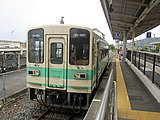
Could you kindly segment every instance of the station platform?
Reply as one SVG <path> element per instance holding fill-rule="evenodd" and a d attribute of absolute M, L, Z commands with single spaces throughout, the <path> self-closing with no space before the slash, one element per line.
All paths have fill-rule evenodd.
<path fill-rule="evenodd" d="M 117 59 L 116 62 L 116 72 L 117 90 L 117 102 L 118 116 L 118 120 L 160 120 L 160 105 L 146 87 L 141 81 L 139 77 L 135 74 L 127 63 L 122 62 Z"/>
<path fill-rule="evenodd" d="M 21 69 L 21 70 L 12 71 L 8 72 L 6 72 L 4 76 L 1 73 L 0 76 L 0 99 L 1 101 L 4 97 L 4 85 L 5 87 L 5 98 L 6 98 L 20 91 L 21 91 L 26 88 L 26 71 L 25 69 Z M 5 81 L 5 85 L 4 83 Z"/>

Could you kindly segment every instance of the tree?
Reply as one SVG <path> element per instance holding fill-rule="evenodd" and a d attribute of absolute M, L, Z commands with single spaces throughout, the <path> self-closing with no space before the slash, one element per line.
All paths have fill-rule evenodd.
<path fill-rule="evenodd" d="M 112 44 L 110 44 L 109 47 L 110 50 L 115 51 L 116 49 L 114 45 Z"/>

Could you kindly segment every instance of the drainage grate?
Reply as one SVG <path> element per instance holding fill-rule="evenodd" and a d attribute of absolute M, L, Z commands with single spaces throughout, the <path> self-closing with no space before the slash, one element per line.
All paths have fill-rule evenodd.
<path fill-rule="evenodd" d="M 129 95 L 129 99 L 132 100 L 136 100 L 143 101 L 144 100 L 142 96 Z"/>

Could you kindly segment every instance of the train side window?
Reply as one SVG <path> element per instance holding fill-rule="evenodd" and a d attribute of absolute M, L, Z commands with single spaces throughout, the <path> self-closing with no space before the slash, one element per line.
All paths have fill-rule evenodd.
<path fill-rule="evenodd" d="M 52 64 L 62 64 L 63 62 L 63 44 L 61 43 L 51 43 L 51 49 L 50 56 L 50 60 Z"/>

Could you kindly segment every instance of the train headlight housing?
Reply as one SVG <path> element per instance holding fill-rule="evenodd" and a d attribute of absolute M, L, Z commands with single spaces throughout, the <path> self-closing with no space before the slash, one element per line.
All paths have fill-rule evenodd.
<path fill-rule="evenodd" d="M 30 75 L 39 76 L 40 75 L 40 71 L 38 70 L 29 70 L 28 73 Z"/>
<path fill-rule="evenodd" d="M 74 73 L 74 78 L 77 79 L 86 79 L 87 77 L 86 73 Z"/>

